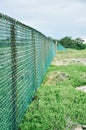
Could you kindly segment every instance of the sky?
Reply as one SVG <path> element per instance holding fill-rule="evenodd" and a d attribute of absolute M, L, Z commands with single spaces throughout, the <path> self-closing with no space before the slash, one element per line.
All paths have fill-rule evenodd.
<path fill-rule="evenodd" d="M 49 36 L 53 38 L 60 39 L 66 36 L 71 36 L 69 37 L 75 38 L 79 37 L 86 40 L 86 0 L 0 0 L 0 12 L 9 16 L 27 25 L 32 27 L 41 32 L 47 36 Z"/>

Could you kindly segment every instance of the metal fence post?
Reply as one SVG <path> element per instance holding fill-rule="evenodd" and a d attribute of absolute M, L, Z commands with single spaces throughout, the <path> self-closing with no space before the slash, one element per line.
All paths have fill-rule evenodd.
<path fill-rule="evenodd" d="M 15 23 L 12 23 L 11 28 L 11 56 L 12 64 L 11 62 L 12 66 L 11 64 L 12 72 L 12 119 L 13 125 L 12 123 L 13 127 L 12 125 L 13 129 L 14 130 L 16 130 L 17 126 L 17 120 L 16 122 L 17 114 L 17 63 L 16 56 L 17 58 L 16 54 L 17 56 L 16 51 L 16 47 L 15 32 Z"/>
<path fill-rule="evenodd" d="M 37 87 L 36 80 L 36 75 L 37 77 L 36 72 L 36 51 L 35 38 L 34 30 L 32 30 L 32 41 L 33 47 L 34 59 L 34 89 L 36 92 L 36 85 Z"/>

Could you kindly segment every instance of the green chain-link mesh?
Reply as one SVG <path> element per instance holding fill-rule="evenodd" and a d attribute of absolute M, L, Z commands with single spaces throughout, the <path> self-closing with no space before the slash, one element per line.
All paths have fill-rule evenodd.
<path fill-rule="evenodd" d="M 27 108 L 28 104 L 30 104 L 32 97 L 32 96 L 42 81 L 47 69 L 55 55 L 57 47 L 55 42 L 36 30 L 21 23 L 7 16 L 0 13 L 0 130 L 17 130 L 19 124 Z"/>

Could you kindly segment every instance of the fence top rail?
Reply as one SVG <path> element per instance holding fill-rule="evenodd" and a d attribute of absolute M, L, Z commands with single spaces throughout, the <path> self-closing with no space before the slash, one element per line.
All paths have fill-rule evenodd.
<path fill-rule="evenodd" d="M 36 32 L 37 32 L 46 38 L 49 39 L 49 38 L 39 31 L 27 25 L 26 25 L 19 21 L 13 18 L 9 17 L 9 16 L 2 13 L 0 13 L 0 19 L 2 19 L 3 17 L 3 19 L 8 21 L 13 24 L 18 24 L 30 29 Z"/>

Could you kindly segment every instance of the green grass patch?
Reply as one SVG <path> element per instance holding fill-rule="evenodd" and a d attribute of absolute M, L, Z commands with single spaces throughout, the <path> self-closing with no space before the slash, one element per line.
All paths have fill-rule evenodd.
<path fill-rule="evenodd" d="M 73 64 L 70 64 L 66 66 L 57 66 L 51 65 L 48 70 L 43 82 L 39 88 L 34 96 L 34 100 L 33 101 L 29 106 L 20 126 L 20 130 L 72 130 L 75 125 L 78 124 L 86 125 L 86 93 L 76 90 L 76 88 L 77 86 L 86 85 L 86 66 L 78 64 L 77 65 Z M 84 51 L 82 50 L 81 52 L 79 51 L 72 50 L 73 55 L 77 57 L 81 55 L 81 54 L 84 55 Z M 57 54 L 58 56 L 62 53 L 62 55 L 67 55 L 65 54 L 66 52 L 64 51 L 62 52 L 60 52 Z M 70 56 L 71 59 L 71 49 L 70 52 L 70 54 L 68 49 L 68 57 Z M 56 74 L 54 78 L 54 79 L 50 76 L 54 74 Z M 49 79 L 50 80 L 51 77 L 51 80 L 50 84 L 48 84 Z M 74 55 L 75 53 L 76 51 L 76 55 Z M 64 78 L 62 77 L 63 75 L 64 77 Z M 83 57 L 85 56 L 80 56 Z"/>

